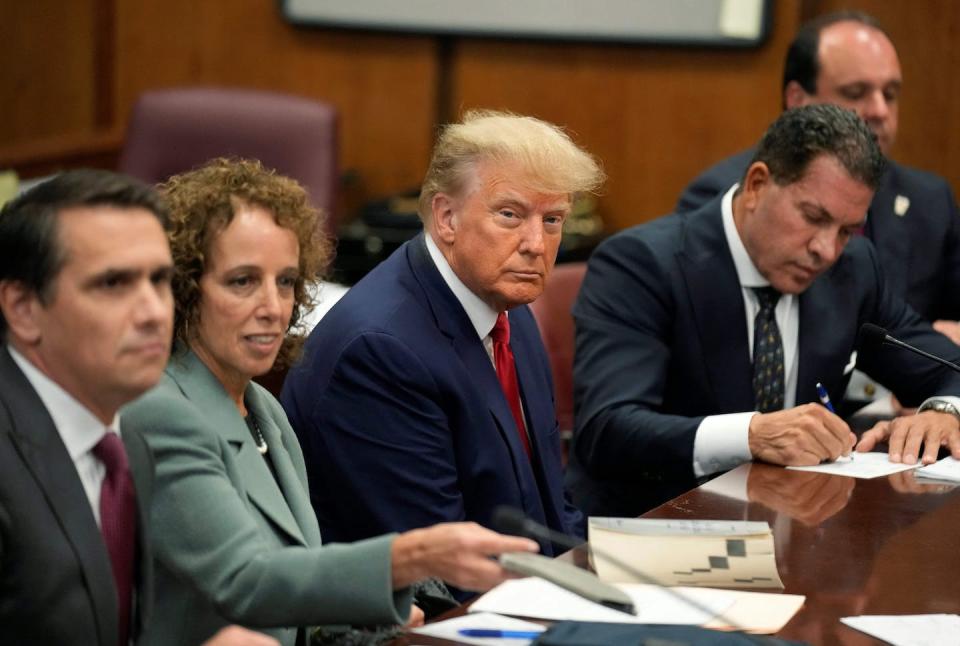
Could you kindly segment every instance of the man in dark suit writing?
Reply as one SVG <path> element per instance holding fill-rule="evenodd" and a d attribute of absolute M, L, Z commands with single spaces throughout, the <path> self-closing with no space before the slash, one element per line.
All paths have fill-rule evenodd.
<path fill-rule="evenodd" d="M 303 362 L 289 374 L 281 400 L 304 448 L 314 506 L 326 540 L 350 540 L 447 521 L 470 520 L 489 526 L 497 505 L 517 506 L 537 521 L 565 533 L 582 534 L 582 516 L 565 500 L 550 368 L 534 321 L 526 304 L 539 296 L 556 257 L 562 229 L 576 193 L 596 189 L 602 176 L 593 158 L 575 145 L 559 128 L 533 118 L 495 113 L 470 113 L 463 122 L 446 127 L 439 138 L 420 197 L 420 215 L 426 231 L 402 247 L 351 290 L 312 331 Z"/>
<path fill-rule="evenodd" d="M 569 475 L 577 503 L 593 514 L 637 514 L 696 484 L 697 480 L 752 459 L 787 465 L 811 465 L 849 453 L 856 439 L 844 421 L 819 404 L 815 384 L 821 381 L 830 392 L 843 392 L 854 364 L 892 389 L 907 404 L 930 408 L 948 404 L 950 413 L 927 410 L 875 428 L 860 442 L 863 450 L 889 437 L 891 460 L 916 461 L 923 443 L 923 461 L 931 462 L 944 442 L 960 457 L 959 411 L 951 398 L 924 401 L 928 396 L 960 394 L 960 375 L 902 351 L 854 354 L 859 326 L 870 321 L 933 353 L 960 359 L 957 346 L 936 332 L 893 292 L 881 270 L 874 246 L 857 235 L 883 171 L 883 159 L 870 130 L 854 113 L 830 104 L 789 109 L 767 130 L 741 183 L 694 212 L 672 215 L 623 231 L 604 242 L 593 255 L 574 312 L 576 324 L 575 385 L 576 431 Z"/>

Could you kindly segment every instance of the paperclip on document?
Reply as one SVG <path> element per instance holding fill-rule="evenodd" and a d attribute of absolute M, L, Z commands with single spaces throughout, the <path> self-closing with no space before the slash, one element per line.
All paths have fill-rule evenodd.
<path fill-rule="evenodd" d="M 500 555 L 500 564 L 509 571 L 525 575 L 540 577 L 576 594 L 609 608 L 633 615 L 636 611 L 632 599 L 621 590 L 600 580 L 595 574 L 569 563 L 531 553 L 516 552 Z"/>

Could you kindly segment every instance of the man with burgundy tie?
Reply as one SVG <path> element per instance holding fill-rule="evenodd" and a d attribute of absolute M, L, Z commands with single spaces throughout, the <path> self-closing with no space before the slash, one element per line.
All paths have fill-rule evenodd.
<path fill-rule="evenodd" d="M 471 520 L 488 526 L 498 504 L 518 507 L 535 520 L 563 533 L 583 535 L 583 517 L 564 497 L 561 454 L 548 361 L 536 325 L 526 304 L 538 297 L 556 258 L 562 227 L 576 193 L 596 190 L 603 178 L 596 161 L 555 126 L 533 118 L 490 112 L 471 112 L 459 123 L 446 126 L 440 134 L 421 193 L 419 211 L 426 231 L 404 245 L 348 292 L 311 332 L 302 362 L 290 370 L 281 399 L 305 453 L 313 503 L 326 541 L 346 541 L 448 521 Z M 543 544 L 542 552 L 552 554 L 552 545 Z"/>
<path fill-rule="evenodd" d="M 857 450 L 871 450 L 877 440 L 889 439 L 891 461 L 932 462 L 944 443 L 960 458 L 960 374 L 899 349 L 856 352 L 859 328 L 868 321 L 933 354 L 958 361 L 960 349 L 919 317 L 889 286 L 871 242 L 857 234 L 885 167 L 872 131 L 852 112 L 833 105 L 813 105 L 787 110 L 765 133 L 740 183 L 697 210 L 667 216 L 620 232 L 602 243 L 593 254 L 574 311 L 576 338 L 574 369 L 576 428 L 567 477 L 576 503 L 590 515 L 637 515 L 696 485 L 698 481 L 753 459 L 784 465 L 812 465 L 850 453 L 856 440 L 846 423 L 820 403 L 815 385 L 821 381 L 829 393 L 843 393 L 855 365 L 888 387 L 907 405 L 920 407 L 920 413 L 881 423 L 866 433 Z"/>
<path fill-rule="evenodd" d="M 0 349 L 0 643 L 122 645 L 136 638 L 150 604 L 150 560 L 145 545 L 145 514 L 139 500 L 148 501 L 153 477 L 152 459 L 141 436 L 123 431 L 116 411 L 157 383 L 168 359 L 173 309 L 169 283 L 173 266 L 163 227 L 166 212 L 149 186 L 106 171 L 71 171 L 49 180 L 7 204 L 0 214 L 0 324 L 5 346 Z"/>

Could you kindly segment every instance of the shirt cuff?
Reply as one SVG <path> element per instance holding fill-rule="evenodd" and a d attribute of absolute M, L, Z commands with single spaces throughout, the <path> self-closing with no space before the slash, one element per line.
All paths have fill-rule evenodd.
<path fill-rule="evenodd" d="M 695 476 L 700 477 L 731 469 L 741 464 L 753 460 L 749 448 L 749 423 L 756 412 L 745 412 L 705 417 L 697 428 L 694 445 L 693 466 Z"/>

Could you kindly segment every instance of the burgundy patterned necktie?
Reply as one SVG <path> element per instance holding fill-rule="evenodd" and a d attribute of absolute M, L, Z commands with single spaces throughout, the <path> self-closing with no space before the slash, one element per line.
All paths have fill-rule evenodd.
<path fill-rule="evenodd" d="M 135 491 L 123 442 L 116 433 L 108 431 L 93 449 L 94 455 L 106 466 L 106 476 L 101 486 L 100 503 L 101 529 L 110 558 L 117 592 L 119 626 L 119 645 L 128 644 L 132 599 L 133 575 L 136 546 L 136 504 Z"/>
<path fill-rule="evenodd" d="M 505 312 L 501 312 L 498 316 L 494 327 L 490 334 L 493 341 L 493 351 L 495 367 L 499 382 L 511 409 L 523 447 L 529 460 L 531 454 L 530 444 L 524 424 L 514 357 L 509 344 L 510 338 L 510 331 L 508 319 Z"/>

